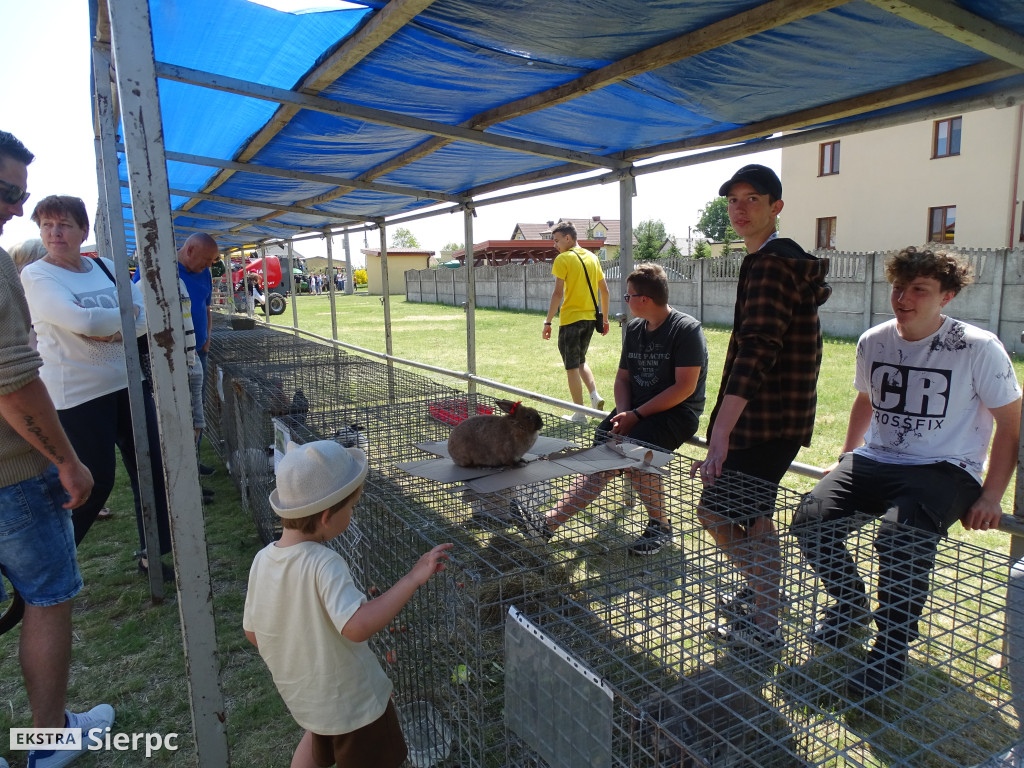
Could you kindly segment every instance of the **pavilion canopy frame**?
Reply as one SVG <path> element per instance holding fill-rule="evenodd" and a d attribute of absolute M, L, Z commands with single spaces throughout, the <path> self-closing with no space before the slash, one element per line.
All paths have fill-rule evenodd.
<path fill-rule="evenodd" d="M 632 268 L 632 199 L 637 175 L 961 111 L 1016 104 L 1024 97 L 1024 4 L 1016 0 L 567 0 L 368 0 L 364 8 L 291 14 L 236 0 L 90 0 L 94 57 L 110 64 L 94 67 L 94 94 L 120 117 L 121 145 L 111 133 L 113 120 L 97 120 L 98 174 L 107 208 L 121 200 L 126 250 L 111 231 L 104 244 L 124 275 L 128 251 L 134 251 L 142 271 L 160 435 L 172 520 L 179 595 L 199 766 L 226 765 L 227 752 L 206 561 L 187 392 L 181 311 L 177 298 L 175 251 L 193 231 L 211 233 L 225 250 L 321 237 L 350 233 L 380 229 L 387 355 L 392 356 L 385 227 L 434 215 L 463 212 L 465 243 L 473 243 L 474 207 L 593 184 L 619 184 L 623 280 Z M 469 259 L 467 287 L 467 368 L 471 393 L 475 387 L 475 284 Z M 704 150 L 695 156 L 669 157 L 686 150 Z"/>
<path fill-rule="evenodd" d="M 926 105 L 939 111 L 978 97 L 993 105 L 1017 99 L 1024 84 L 1024 7 L 1010 0 L 768 0 L 666 0 L 597 0 L 544 3 L 533 0 L 410 0 L 370 1 L 366 8 L 290 15 L 240 0 L 223 0 L 215 14 L 203 0 L 150 0 L 176 243 L 198 228 L 209 232 L 226 247 L 377 227 L 408 214 L 436 214 L 474 207 L 486 196 L 526 184 L 564 179 L 598 169 L 594 184 L 639 174 L 645 161 L 674 153 L 740 144 L 754 152 L 773 134 L 902 114 L 908 119 Z M 129 247 L 134 242 L 129 193 L 123 189 Z M 103 13 L 93 38 L 102 46 L 110 43 Z M 241 49 L 236 28 L 250 30 Z"/>

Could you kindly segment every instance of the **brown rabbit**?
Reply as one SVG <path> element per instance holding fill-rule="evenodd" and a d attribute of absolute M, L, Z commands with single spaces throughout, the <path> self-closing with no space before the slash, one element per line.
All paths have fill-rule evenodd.
<path fill-rule="evenodd" d="M 470 417 L 462 421 L 451 430 L 448 442 L 448 452 L 455 464 L 464 467 L 482 467 L 513 466 L 520 463 L 522 457 L 534 443 L 543 425 L 542 419 L 537 411 L 518 402 L 499 400 L 495 403 L 509 416 L 479 415 Z"/>

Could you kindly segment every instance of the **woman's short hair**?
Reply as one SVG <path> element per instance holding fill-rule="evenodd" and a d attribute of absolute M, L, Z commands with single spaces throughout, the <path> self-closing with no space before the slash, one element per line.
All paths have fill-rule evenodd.
<path fill-rule="evenodd" d="M 18 243 L 11 247 L 8 252 L 18 271 L 20 273 L 24 267 L 47 256 L 47 252 L 41 239 L 37 238 L 31 238 Z"/>
<path fill-rule="evenodd" d="M 912 245 L 891 256 L 886 264 L 886 278 L 891 283 L 907 284 L 919 277 L 929 277 L 938 280 L 942 291 L 953 291 L 955 296 L 961 289 L 973 281 L 969 264 L 962 262 L 954 256 L 943 252 L 937 253 L 927 249 L 919 251 Z"/>
<path fill-rule="evenodd" d="M 637 266 L 627 279 L 632 285 L 637 294 L 647 296 L 658 306 L 664 306 L 668 304 L 669 292 L 667 276 L 663 268 L 659 265 L 651 263 L 644 263 Z"/>
<path fill-rule="evenodd" d="M 84 201 L 78 197 L 62 195 L 51 195 L 39 201 L 35 207 L 30 219 L 38 225 L 42 217 L 58 217 L 65 216 L 70 218 L 88 234 L 89 230 L 89 218 Z"/>

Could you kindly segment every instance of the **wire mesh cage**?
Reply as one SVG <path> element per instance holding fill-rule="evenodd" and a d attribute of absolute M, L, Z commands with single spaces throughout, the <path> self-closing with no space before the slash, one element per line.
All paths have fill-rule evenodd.
<path fill-rule="evenodd" d="M 420 376 L 360 359 L 318 364 L 313 355 L 301 363 L 223 364 L 234 436 L 229 440 L 245 502 L 267 542 L 279 533 L 266 498 L 273 487 L 271 418 L 276 409 L 296 443 L 328 438 L 366 449 L 371 469 L 350 529 L 329 544 L 343 555 L 370 599 L 398 581 L 424 552 L 439 543 L 454 542 L 451 565 L 417 592 L 394 622 L 370 641 L 393 681 L 413 766 L 464 767 L 587 765 L 632 766 L 974 766 L 1008 752 L 1021 738 L 1011 679 L 1021 645 L 1007 628 L 1020 624 L 1008 555 L 950 538 L 940 543 L 918 639 L 911 647 L 906 679 L 883 695 L 852 698 L 847 681 L 864 661 L 872 630 L 866 618 L 837 649 L 808 639 L 828 599 L 788 527 L 800 496 L 784 488 L 775 489 L 775 506 L 780 644 L 768 651 L 724 641 L 720 629 L 745 581 L 695 516 L 704 488 L 688 475 L 692 456 L 675 454 L 660 484 L 674 532 L 672 543 L 650 557 L 634 556 L 630 548 L 645 529 L 649 488 L 618 472 L 593 501 L 572 513 L 550 538 L 544 530 L 549 517 L 578 489 L 579 478 L 563 476 L 486 493 L 413 475 L 396 465 L 430 457 L 417 444 L 446 439 L 453 420 L 494 408 L 492 399 L 458 392 Z M 867 521 L 848 538 L 848 547 L 874 594 L 878 523 Z M 767 488 L 759 480 L 735 477 L 731 504 L 755 511 Z M 589 446 L 593 431 L 547 415 L 543 434 Z M 510 644 L 510 608 L 556 653 L 543 654 L 523 638 L 519 653 Z M 600 759 L 558 749 L 571 733 L 587 733 L 606 750 Z M 611 692 L 608 707 L 579 680 L 583 670 Z M 299 388 L 309 403 L 301 414 L 288 411 Z"/>

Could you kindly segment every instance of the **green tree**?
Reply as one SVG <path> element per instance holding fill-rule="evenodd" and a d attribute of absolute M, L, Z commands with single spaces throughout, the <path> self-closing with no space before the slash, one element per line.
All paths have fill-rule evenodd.
<path fill-rule="evenodd" d="M 445 252 L 462 250 L 464 246 L 462 242 L 453 242 L 455 241 L 447 243 L 440 251 Z"/>
<path fill-rule="evenodd" d="M 701 238 L 696 241 L 693 253 L 693 258 L 698 259 L 709 258 L 711 255 L 711 249 L 706 239 Z"/>
<path fill-rule="evenodd" d="M 639 261 L 650 261 L 658 258 L 660 249 L 667 236 L 664 224 L 661 220 L 647 220 L 638 224 L 634 231 L 637 242 L 634 248 L 634 260 Z"/>
<path fill-rule="evenodd" d="M 702 209 L 698 211 L 700 217 L 695 228 L 712 241 L 719 242 L 730 242 L 739 239 L 736 233 L 731 226 L 728 215 L 728 202 L 725 197 L 721 196 L 712 200 Z"/>
<path fill-rule="evenodd" d="M 414 248 L 421 247 L 419 242 L 415 235 L 408 229 L 403 227 L 399 227 L 392 231 L 391 242 L 391 247 Z"/>

